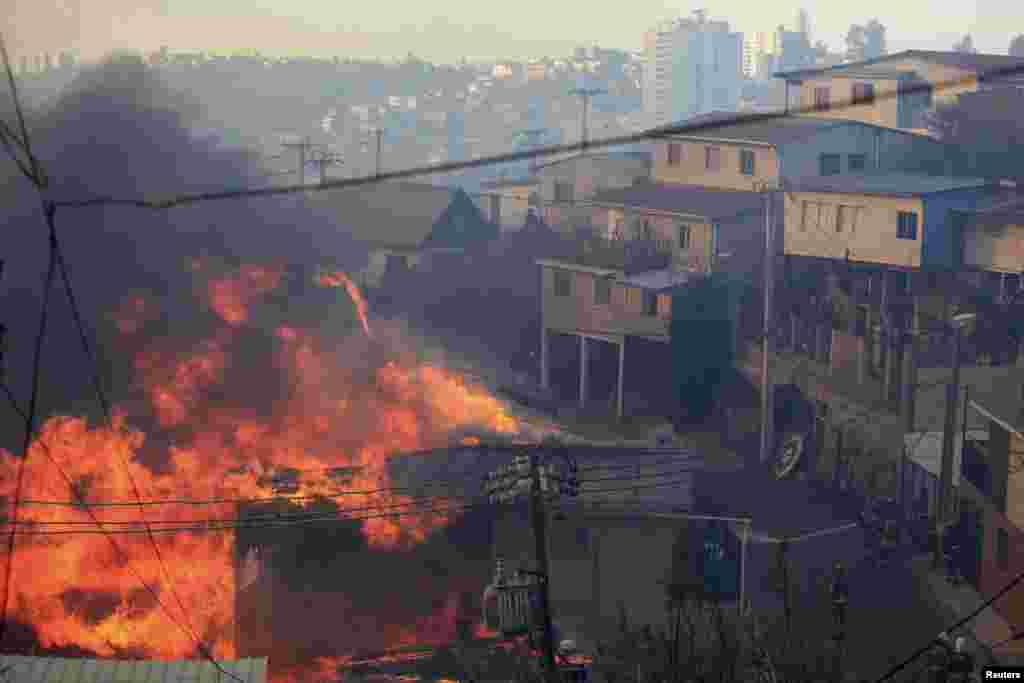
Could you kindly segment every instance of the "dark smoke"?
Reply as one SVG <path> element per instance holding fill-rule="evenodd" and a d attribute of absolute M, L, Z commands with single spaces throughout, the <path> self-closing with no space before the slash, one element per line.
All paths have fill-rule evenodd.
<path fill-rule="evenodd" d="M 146 344 L 172 334 L 177 339 L 200 338 L 211 314 L 198 314 L 195 279 L 185 268 L 187 260 L 204 254 L 227 263 L 270 260 L 308 268 L 328 257 L 347 267 L 365 262 L 365 251 L 339 232 L 333 217 L 311 209 L 301 197 L 223 201 L 161 212 L 127 208 L 94 208 L 58 211 L 57 223 L 80 307 L 98 339 L 104 380 L 117 402 L 132 398 L 130 362 L 135 349 L 126 347 L 110 318 L 126 296 L 137 292 L 155 300 L 157 311 L 146 332 Z M 85 72 L 45 110 L 30 112 L 32 140 L 51 180 L 51 199 L 79 199 L 99 196 L 142 197 L 265 185 L 258 160 L 249 154 L 224 150 L 191 138 L 188 128 L 199 121 L 201 106 L 184 94 L 175 92 L 137 58 L 120 57 Z M 47 245 L 45 226 L 35 192 L 9 160 L 0 161 L 0 194 L 4 208 L 6 276 L 0 284 L 0 312 L 10 330 L 7 382 L 22 400 L 29 396 L 31 357 L 38 316 Z M 55 292 L 45 356 L 42 409 L 47 413 L 97 414 L 89 387 L 89 372 L 61 290 Z M 0 413 L 0 447 L 18 448 L 20 424 L 8 410 Z M 276 388 L 272 380 L 247 395 L 271 395 Z M 13 123 L 8 106 L 4 106 L 5 121 Z"/>

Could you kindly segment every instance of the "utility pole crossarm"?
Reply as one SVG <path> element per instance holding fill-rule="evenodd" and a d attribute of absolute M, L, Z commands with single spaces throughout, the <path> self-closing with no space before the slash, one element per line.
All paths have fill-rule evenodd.
<path fill-rule="evenodd" d="M 570 91 L 570 94 L 576 95 L 580 97 L 582 102 L 581 142 L 584 147 L 589 143 L 589 132 L 588 121 L 591 98 L 597 95 L 606 93 L 608 90 L 597 88 L 576 88 Z"/>

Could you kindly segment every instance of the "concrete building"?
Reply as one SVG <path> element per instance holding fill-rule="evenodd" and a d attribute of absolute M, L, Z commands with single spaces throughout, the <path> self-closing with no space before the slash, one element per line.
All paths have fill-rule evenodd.
<path fill-rule="evenodd" d="M 679 19 L 660 25 L 645 35 L 644 43 L 646 59 L 643 81 L 643 107 L 650 125 L 661 125 L 717 110 L 736 111 L 742 80 L 742 34 L 730 31 L 728 21 L 707 21 L 702 12 L 693 19 Z"/>
<path fill-rule="evenodd" d="M 791 88 L 795 91 L 786 99 L 801 111 L 819 117 L 853 119 L 888 127 L 915 130 L 925 129 L 925 114 L 936 105 L 955 101 L 960 95 L 988 87 L 1018 87 L 1024 83 L 1024 58 L 997 55 L 934 51 L 910 50 L 870 60 L 824 68 L 801 68 L 782 62 L 777 76 L 785 80 L 788 94 Z"/>
<path fill-rule="evenodd" d="M 764 32 L 754 32 L 746 36 L 743 47 L 743 72 L 746 77 L 752 79 L 768 78 L 769 73 L 763 70 L 765 56 L 770 55 L 771 46 L 768 40 L 768 35 Z"/>

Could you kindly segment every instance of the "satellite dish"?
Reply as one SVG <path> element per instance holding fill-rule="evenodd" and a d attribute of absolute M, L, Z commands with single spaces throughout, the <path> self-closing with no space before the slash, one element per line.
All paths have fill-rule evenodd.
<path fill-rule="evenodd" d="M 791 475 L 796 469 L 802 455 L 804 448 L 804 435 L 792 433 L 794 434 L 787 434 L 783 439 L 780 451 L 780 455 L 775 467 L 775 474 L 778 479 L 784 479 Z"/>

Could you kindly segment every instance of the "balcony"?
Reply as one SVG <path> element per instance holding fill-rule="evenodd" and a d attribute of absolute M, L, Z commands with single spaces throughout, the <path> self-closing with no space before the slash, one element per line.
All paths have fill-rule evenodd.
<path fill-rule="evenodd" d="M 593 228 L 586 226 L 580 226 L 574 229 L 574 235 L 563 237 L 551 259 L 592 268 L 622 272 L 627 276 L 643 272 L 665 269 L 671 267 L 673 260 L 673 244 L 667 241 L 648 239 L 611 239 L 594 234 Z"/>

